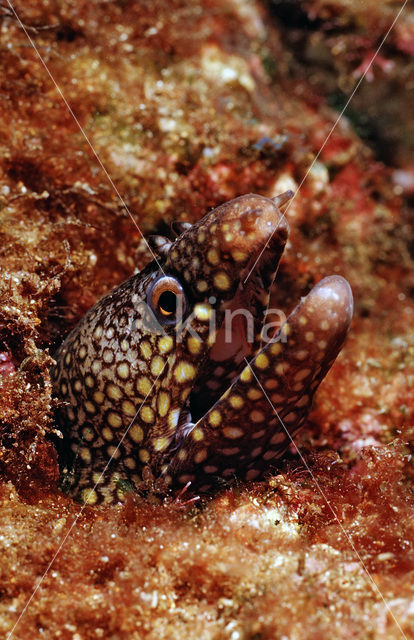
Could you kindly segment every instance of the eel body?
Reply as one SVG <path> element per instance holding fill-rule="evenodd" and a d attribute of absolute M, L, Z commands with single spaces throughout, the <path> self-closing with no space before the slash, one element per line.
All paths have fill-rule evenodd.
<path fill-rule="evenodd" d="M 288 235 L 288 224 L 278 207 L 293 195 L 288 193 L 271 200 L 254 194 L 239 197 L 216 208 L 195 224 L 174 223 L 175 240 L 155 235 L 150 242 L 158 257 L 92 307 L 57 350 L 52 375 L 55 393 L 61 401 L 58 418 L 64 434 L 62 461 L 66 489 L 73 497 L 91 504 L 122 500 L 127 490 L 147 490 L 150 486 L 161 492 L 187 485 L 188 481 L 196 492 L 207 492 L 217 483 L 229 482 L 236 477 L 245 480 L 258 479 L 278 463 L 296 431 L 303 425 L 312 403 L 313 394 L 341 350 L 352 316 L 352 293 L 346 280 L 339 276 L 329 276 L 318 283 L 279 327 L 268 319 L 269 294 Z"/>

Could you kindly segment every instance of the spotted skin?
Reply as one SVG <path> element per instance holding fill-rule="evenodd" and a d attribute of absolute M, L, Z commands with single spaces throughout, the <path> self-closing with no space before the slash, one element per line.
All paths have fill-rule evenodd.
<path fill-rule="evenodd" d="M 282 456 L 291 441 L 292 437 L 305 421 L 311 406 L 314 392 L 333 363 L 345 339 L 352 311 L 352 293 L 346 280 L 337 276 L 331 276 L 322 280 L 296 308 L 276 336 L 273 342 L 269 342 L 244 368 L 241 373 L 213 407 L 201 418 L 187 438 L 187 446 L 179 451 L 169 465 L 167 473 L 177 478 L 180 485 L 188 482 L 197 483 L 200 491 L 207 491 L 220 479 L 237 477 L 247 480 L 258 479 L 269 466 Z"/>
<path fill-rule="evenodd" d="M 193 489 L 207 492 L 218 480 L 239 477 L 248 480 L 259 477 L 281 457 L 293 434 L 303 423 L 310 408 L 314 391 L 334 361 L 344 341 L 352 315 L 352 296 L 348 283 L 337 275 L 324 280 L 298 305 L 273 342 L 262 343 L 261 330 L 269 293 L 288 235 L 288 224 L 278 208 L 291 194 L 271 200 L 257 195 L 243 196 L 218 207 L 193 226 L 187 223 L 172 225 L 177 238 L 153 237 L 151 243 L 159 258 L 97 303 L 71 332 L 55 355 L 56 365 L 52 370 L 55 393 L 61 400 L 58 418 L 65 435 L 61 452 L 64 488 L 75 498 L 92 504 L 122 500 L 127 490 L 154 487 L 161 492 L 192 482 Z M 230 341 L 224 332 L 225 318 L 239 309 L 247 309 L 251 318 L 249 339 L 246 324 L 237 319 Z"/>

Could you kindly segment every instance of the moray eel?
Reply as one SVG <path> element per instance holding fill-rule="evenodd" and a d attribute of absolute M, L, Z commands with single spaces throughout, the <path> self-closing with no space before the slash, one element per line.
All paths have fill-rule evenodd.
<path fill-rule="evenodd" d="M 195 224 L 177 223 L 171 226 L 177 238 L 152 237 L 151 245 L 158 256 L 140 272 L 127 280 L 92 307 L 57 350 L 52 375 L 55 393 L 61 401 L 58 418 L 64 432 L 62 460 L 66 490 L 78 500 L 92 504 L 122 500 L 128 490 L 166 492 L 190 484 L 193 490 L 202 493 L 235 478 L 246 480 L 258 479 L 276 465 L 290 443 L 292 435 L 302 426 L 311 406 L 313 394 L 341 350 L 352 316 L 352 293 L 346 280 L 339 276 L 327 277 L 318 283 L 277 330 L 268 317 L 269 294 L 288 235 L 288 223 L 279 208 L 293 195 L 289 192 L 273 199 L 251 194 L 239 197 L 216 208 Z"/>

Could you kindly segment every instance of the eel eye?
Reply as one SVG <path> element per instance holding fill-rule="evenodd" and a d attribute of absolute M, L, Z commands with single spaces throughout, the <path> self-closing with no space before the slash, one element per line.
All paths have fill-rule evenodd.
<path fill-rule="evenodd" d="M 163 276 L 154 283 L 151 289 L 148 302 L 160 320 L 167 324 L 174 323 L 183 317 L 186 307 L 186 298 L 183 290 L 178 280 L 170 276 Z"/>

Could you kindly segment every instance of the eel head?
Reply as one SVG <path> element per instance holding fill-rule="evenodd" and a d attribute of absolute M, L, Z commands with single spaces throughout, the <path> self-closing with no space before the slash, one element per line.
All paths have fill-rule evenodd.
<path fill-rule="evenodd" d="M 269 294 L 288 235 L 288 223 L 279 208 L 293 195 L 289 192 L 273 199 L 251 194 L 234 199 L 214 209 L 194 225 L 180 223 L 172 224 L 176 239 L 153 236 L 150 241 L 157 258 L 101 300 L 81 320 L 55 354 L 56 364 L 52 371 L 55 393 L 62 400 L 57 417 L 65 433 L 61 455 L 65 484 L 70 495 L 89 503 L 118 501 L 130 489 L 146 490 L 150 484 L 161 492 L 190 483 L 198 491 L 208 491 L 219 481 L 239 477 L 247 480 L 261 477 L 283 454 L 296 430 L 304 424 L 315 390 L 334 361 L 346 337 L 352 315 L 352 294 L 347 281 L 336 275 L 321 280 L 283 322 L 283 313 L 278 313 L 279 327 L 268 315 Z"/>

